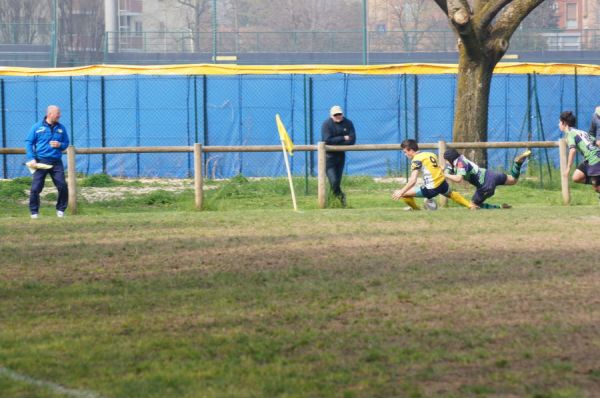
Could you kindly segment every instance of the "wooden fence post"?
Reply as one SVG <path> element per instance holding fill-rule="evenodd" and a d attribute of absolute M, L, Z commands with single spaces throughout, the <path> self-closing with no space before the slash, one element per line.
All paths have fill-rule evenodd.
<path fill-rule="evenodd" d="M 439 142 L 438 140 L 438 158 L 439 166 L 443 172 L 445 168 L 445 163 L 444 154 L 447 148 L 446 146 L 446 142 L 444 140 L 440 140 Z M 440 195 L 440 200 L 439 200 L 441 208 L 442 207 L 447 207 L 448 200 L 446 196 Z"/>
<path fill-rule="evenodd" d="M 76 151 L 74 145 L 69 145 L 67 149 L 68 173 L 67 181 L 68 189 L 68 207 L 70 211 L 70 214 L 74 215 L 77 214 L 77 194 L 76 171 Z"/>
<path fill-rule="evenodd" d="M 322 209 L 325 208 L 326 202 L 326 185 L 325 181 L 326 175 L 326 157 L 325 142 L 318 142 L 318 172 L 317 176 L 318 180 L 318 207 Z"/>
<path fill-rule="evenodd" d="M 195 207 L 200 210 L 202 209 L 203 197 L 203 181 L 202 158 L 202 145 L 198 143 L 194 143 L 194 179 L 195 201 Z"/>
<path fill-rule="evenodd" d="M 558 143 L 559 149 L 560 168 L 561 176 L 561 187 L 563 202 L 564 205 L 569 205 L 570 201 L 569 181 L 569 177 L 567 167 L 567 146 L 565 138 L 561 138 Z"/>

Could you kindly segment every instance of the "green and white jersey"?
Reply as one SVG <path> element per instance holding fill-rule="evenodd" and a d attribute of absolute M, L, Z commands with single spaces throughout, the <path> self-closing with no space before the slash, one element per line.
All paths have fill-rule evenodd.
<path fill-rule="evenodd" d="M 590 166 L 600 163 L 600 150 L 587 132 L 572 128 L 566 133 L 567 144 L 569 148 L 574 148 L 578 149 Z"/>
<path fill-rule="evenodd" d="M 461 176 L 471 184 L 478 188 L 482 186 L 484 182 L 486 173 L 486 168 L 481 168 L 476 164 L 468 159 L 464 155 L 460 155 L 452 164 L 455 171 L 455 174 Z"/>

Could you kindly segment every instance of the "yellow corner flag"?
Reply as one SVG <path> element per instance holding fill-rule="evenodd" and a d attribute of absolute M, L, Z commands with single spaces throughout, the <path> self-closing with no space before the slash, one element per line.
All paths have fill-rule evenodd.
<path fill-rule="evenodd" d="M 286 151 L 291 155 L 293 155 L 293 151 L 294 145 L 287 132 L 284 125 L 281 120 L 279 114 L 276 114 L 276 122 L 280 138 Z"/>

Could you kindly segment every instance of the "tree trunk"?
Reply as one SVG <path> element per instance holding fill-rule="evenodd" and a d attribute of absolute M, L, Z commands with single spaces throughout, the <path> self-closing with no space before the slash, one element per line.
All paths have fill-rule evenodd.
<path fill-rule="evenodd" d="M 488 57 L 484 56 L 479 59 L 471 59 L 465 51 L 461 51 L 460 58 L 453 130 L 453 141 L 458 142 L 482 142 L 487 141 L 488 117 L 488 105 L 492 75 L 496 62 Z M 474 150 L 474 153 L 467 153 L 468 157 L 483 167 L 487 167 L 487 152 L 483 150 Z"/>

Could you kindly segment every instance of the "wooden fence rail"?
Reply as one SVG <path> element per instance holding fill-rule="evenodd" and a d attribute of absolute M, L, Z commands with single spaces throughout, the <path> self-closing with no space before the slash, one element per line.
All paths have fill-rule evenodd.
<path fill-rule="evenodd" d="M 163 146 L 141 147 L 114 147 L 78 148 L 71 146 L 66 150 L 68 165 L 69 209 L 72 214 L 77 214 L 76 155 L 81 154 L 126 154 L 149 153 L 194 153 L 194 175 L 195 205 L 196 209 L 202 209 L 203 197 L 203 180 L 202 159 L 203 153 L 220 152 L 281 152 L 281 146 L 277 145 L 242 146 L 203 146 L 199 143 L 192 146 Z M 525 148 L 559 148 L 559 153 L 561 176 L 561 192 L 564 205 L 568 205 L 570 201 L 569 179 L 565 172 L 567 162 L 567 146 L 564 138 L 557 141 L 501 142 L 476 142 L 460 143 L 440 141 L 436 143 L 419 143 L 420 149 L 438 150 L 439 156 L 442 160 L 444 151 L 448 148 L 467 149 Z M 327 152 L 356 151 L 378 151 L 401 150 L 400 144 L 367 144 L 348 146 L 335 146 L 327 145 L 323 142 L 319 142 L 318 145 L 298 145 L 293 148 L 295 152 L 317 151 L 318 168 L 318 208 L 326 208 L 326 180 L 325 165 Z M 21 148 L 0 148 L 0 155 L 17 154 L 25 154 L 25 150 Z M 442 198 L 442 205 L 445 205 L 445 198 Z"/>

